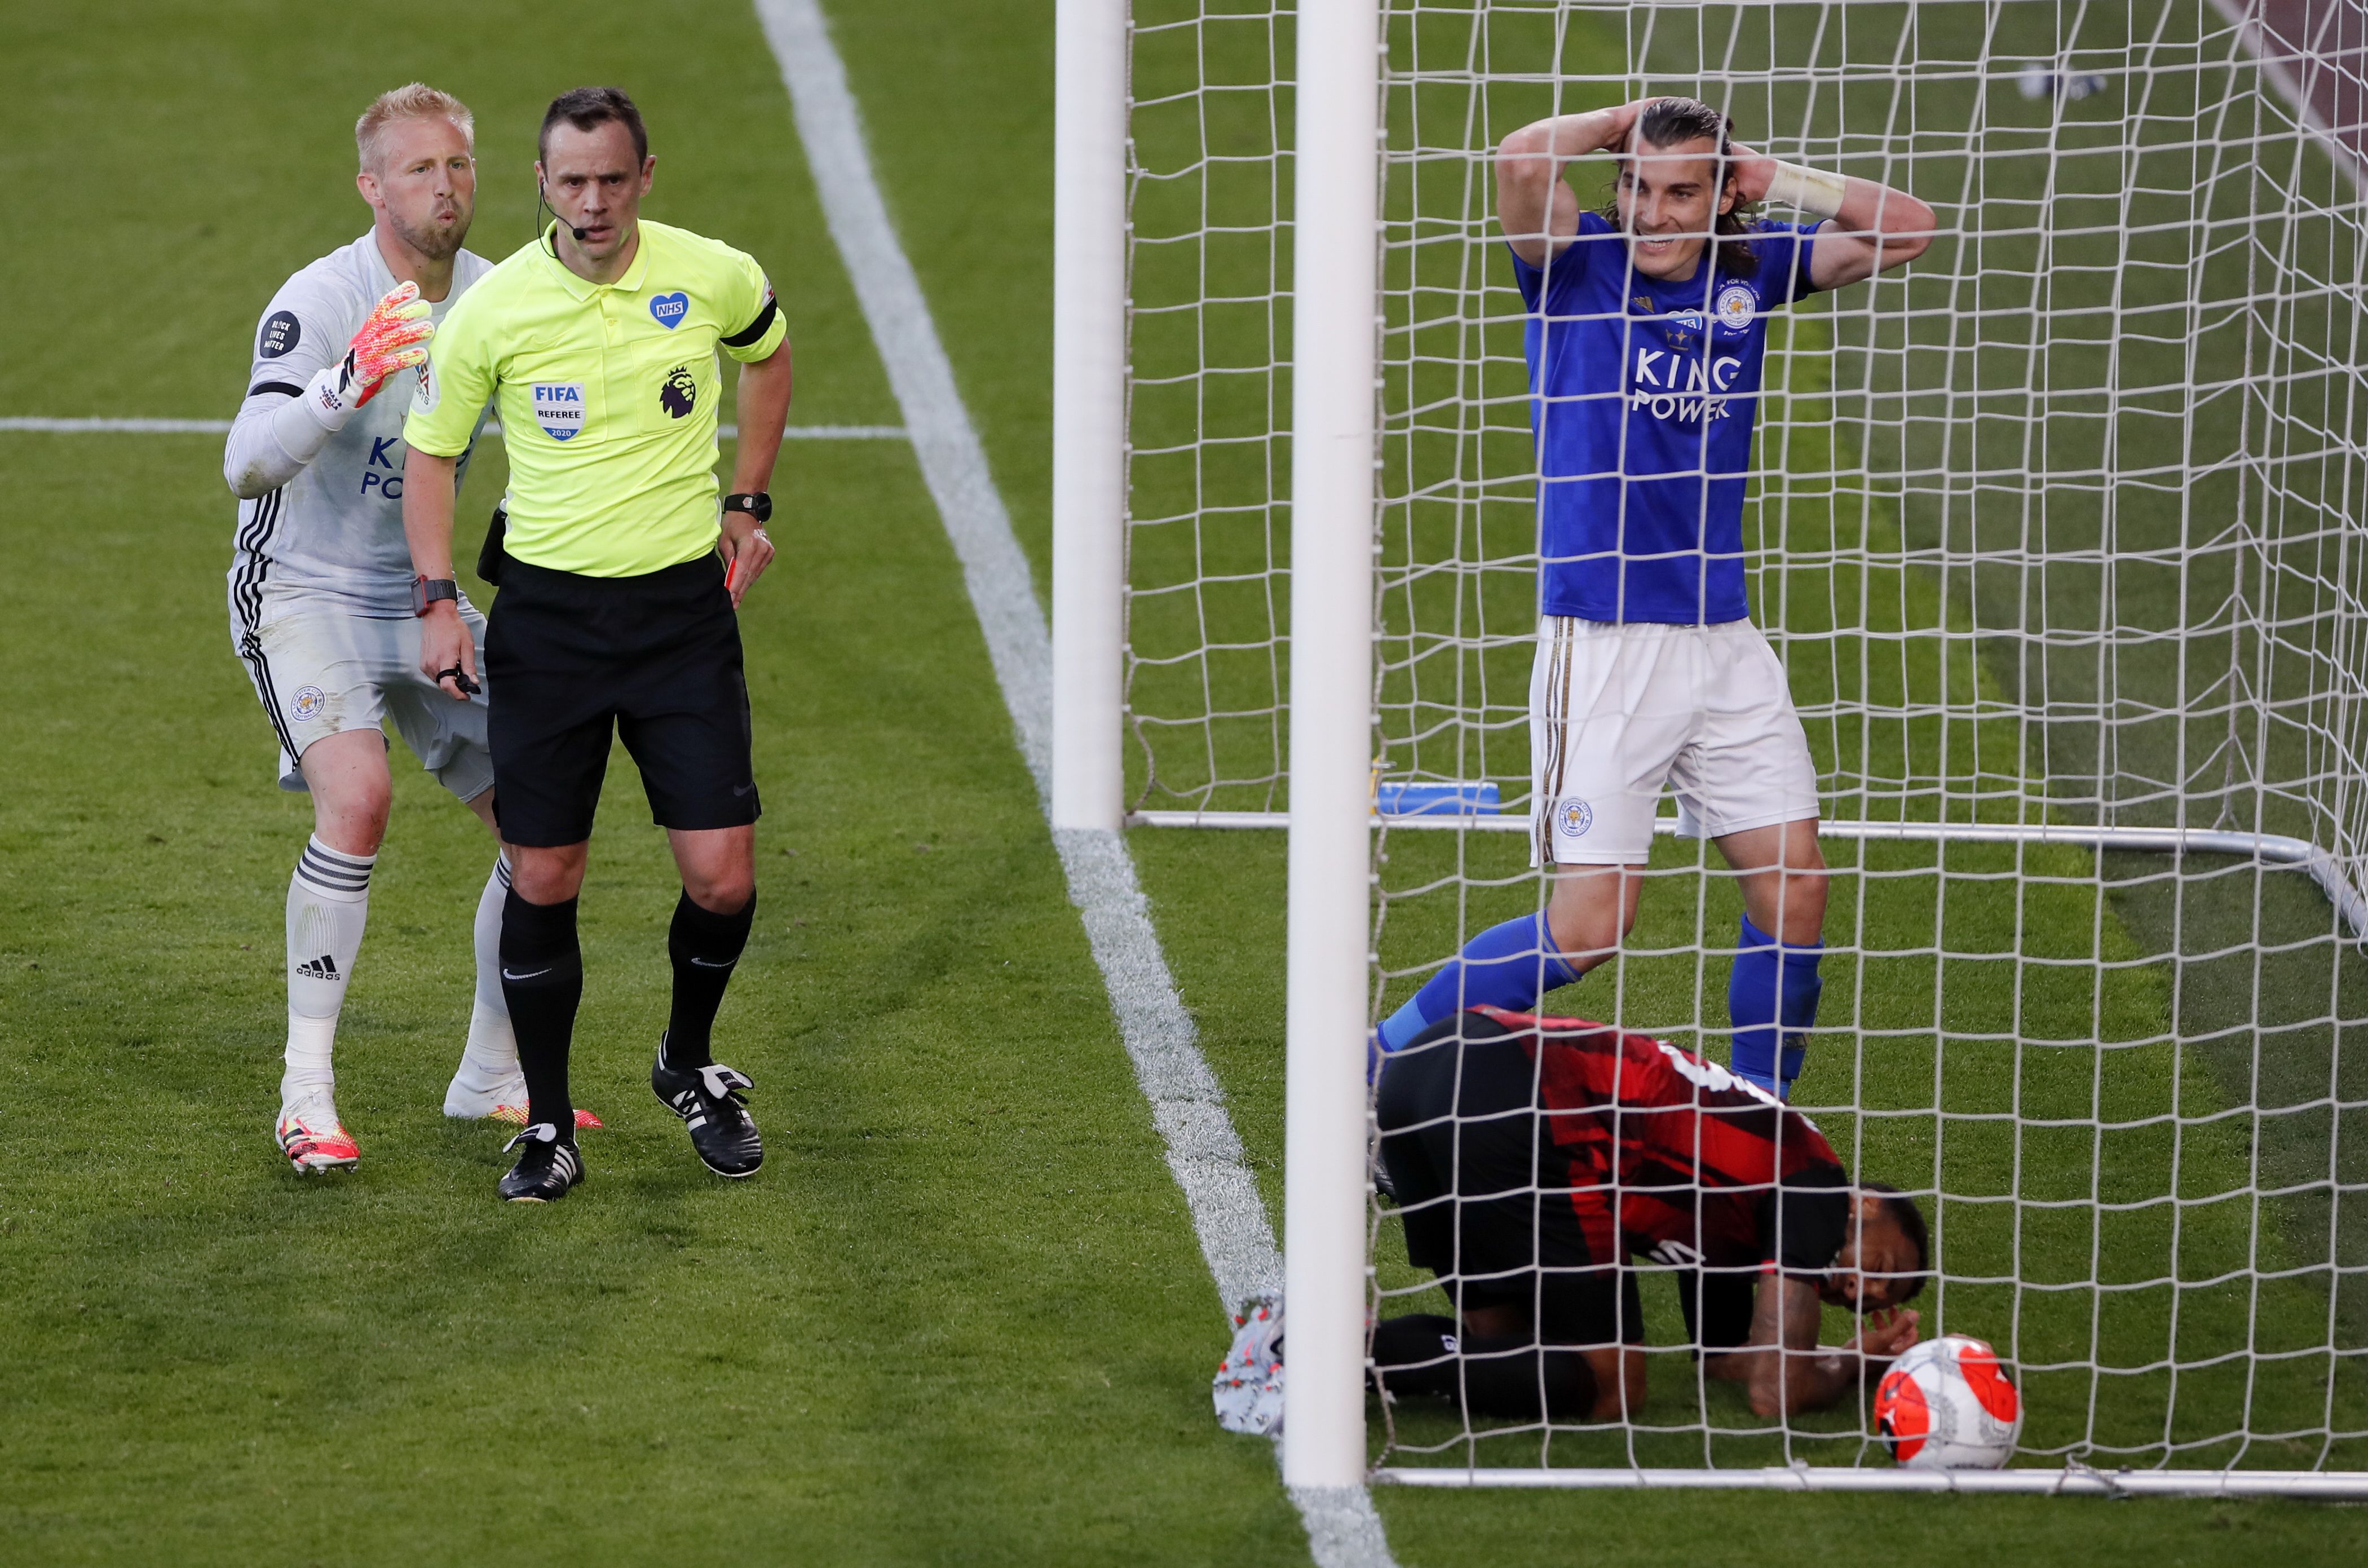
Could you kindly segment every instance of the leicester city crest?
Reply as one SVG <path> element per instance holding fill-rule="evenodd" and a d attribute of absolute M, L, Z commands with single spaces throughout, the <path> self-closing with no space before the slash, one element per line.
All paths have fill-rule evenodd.
<path fill-rule="evenodd" d="M 1592 811 L 1589 803 L 1581 797 L 1566 797 L 1555 807 L 1555 830 L 1562 837 L 1577 838 L 1587 834 L 1592 825 Z"/>
<path fill-rule="evenodd" d="M 1748 284 L 1735 280 L 1726 285 L 1717 295 L 1713 309 L 1719 326 L 1740 332 L 1751 324 L 1759 303 L 1756 293 Z"/>

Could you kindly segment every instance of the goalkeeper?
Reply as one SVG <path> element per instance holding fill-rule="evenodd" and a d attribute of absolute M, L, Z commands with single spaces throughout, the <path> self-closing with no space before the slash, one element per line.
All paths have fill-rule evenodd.
<path fill-rule="evenodd" d="M 1679 1270 L 1679 1300 L 1706 1378 L 1745 1384 L 1754 1413 L 1765 1417 L 1833 1405 L 1918 1339 L 1918 1313 L 1901 1309 L 1918 1291 L 1929 1263 L 1926 1224 L 1912 1199 L 1874 1183 L 1852 1185 L 1828 1142 L 1806 1119 L 1691 1053 L 1646 1037 L 1579 1021 L 1539 1019 L 1489 1009 L 1443 1020 L 1393 1062 L 1378 1093 L 1383 1156 L 1402 1206 L 1409 1261 L 1434 1271 L 1462 1316 L 1403 1315 L 1375 1324 L 1372 1358 L 1391 1394 L 1457 1397 L 1474 1415 L 1615 1419 L 1645 1400 L 1644 1336 L 1633 1254 Z M 1871 1314 L 1849 1345 L 1818 1346 L 1823 1304 Z"/>
<path fill-rule="evenodd" d="M 1544 911 L 1486 929 L 1379 1028 L 1379 1048 L 1394 1051 L 1460 1008 L 1486 1004 L 1522 1011 L 1611 956 L 1633 926 L 1662 789 L 1677 793 L 1682 834 L 1713 836 L 1739 880 L 1745 906 L 1729 993 L 1734 1072 L 1778 1096 L 1790 1095 L 1816 1016 L 1826 887 L 1818 845 L 1816 778 L 1781 664 L 1748 614 L 1740 520 L 1770 312 L 1816 290 L 1837 289 L 1913 259 L 1930 244 L 1935 215 L 1912 195 L 1872 182 L 1781 163 L 1734 142 L 1725 115 L 1691 98 L 1665 97 L 1538 121 L 1507 136 L 1496 156 L 1498 211 L 1528 313 L 1525 337 L 1539 472 L 1540 625 L 1530 699 L 1534 858 L 1553 877 Z M 1565 161 L 1603 150 L 1619 160 L 1613 201 L 1586 211 L 1561 176 Z M 1761 200 L 1802 208 L 1812 221 L 1795 225 L 1746 216 Z"/>
<path fill-rule="evenodd" d="M 310 794 L 315 826 L 294 870 L 286 903 L 288 1030 L 276 1142 L 300 1173 L 351 1169 L 360 1157 L 334 1105 L 333 1042 L 365 928 L 372 871 L 388 824 L 392 782 L 382 721 L 389 719 L 427 771 L 492 829 L 493 777 L 483 695 L 454 705 L 416 667 L 420 636 L 402 517 L 404 410 L 436 325 L 492 267 L 462 246 L 474 213 L 473 118 L 456 97 L 416 83 L 381 95 L 357 121 L 358 188 L 373 211 L 371 231 L 296 272 L 276 292 L 260 321 L 244 398 L 225 446 L 224 478 L 241 503 L 228 587 L 232 638 L 275 734 L 279 787 Z M 443 1101 L 448 1117 L 516 1119 L 528 1100 L 498 974 L 497 941 L 509 870 L 498 857 L 475 907 L 476 996 L 461 1062 Z M 472 448 L 482 409 L 462 412 L 456 473 Z M 456 604 L 471 638 L 484 626 L 472 606 Z"/>

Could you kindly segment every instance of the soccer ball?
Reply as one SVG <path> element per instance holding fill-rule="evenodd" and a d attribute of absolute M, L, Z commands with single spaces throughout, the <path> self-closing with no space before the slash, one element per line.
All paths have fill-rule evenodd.
<path fill-rule="evenodd" d="M 1962 1335 L 1947 1335 L 1917 1344 L 1899 1358 L 1879 1383 L 1873 1405 L 1877 1430 L 1901 1465 L 1914 1468 L 1998 1469 L 2011 1458 L 2022 1426 L 2021 1394 L 1987 1343 Z"/>

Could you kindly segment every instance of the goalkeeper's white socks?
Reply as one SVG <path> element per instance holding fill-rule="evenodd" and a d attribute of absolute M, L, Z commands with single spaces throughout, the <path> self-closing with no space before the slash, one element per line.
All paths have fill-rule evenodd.
<path fill-rule="evenodd" d="M 336 1029 L 366 924 L 369 885 L 376 856 L 354 856 L 331 848 L 316 835 L 310 839 L 291 879 L 286 909 L 289 1028 L 282 1090 L 283 1106 L 333 1085 L 332 1051 Z"/>
<path fill-rule="evenodd" d="M 510 884 L 510 871 L 506 857 L 498 856 L 476 910 L 473 931 L 476 980 L 470 1028 L 462 1060 L 449 1087 L 443 1108 L 448 1118 L 474 1119 L 489 1116 L 501 1105 L 524 1106 L 525 1098 L 512 1023 L 501 983 L 499 949 L 503 913 Z"/>

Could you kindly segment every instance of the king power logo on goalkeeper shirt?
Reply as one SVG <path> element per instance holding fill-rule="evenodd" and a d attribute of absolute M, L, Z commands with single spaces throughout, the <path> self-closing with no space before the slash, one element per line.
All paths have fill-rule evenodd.
<path fill-rule="evenodd" d="M 531 387 L 531 403 L 537 425 L 555 440 L 565 442 L 578 434 L 584 426 L 586 403 L 583 383 L 534 383 Z"/>

